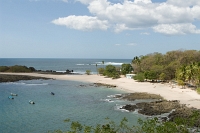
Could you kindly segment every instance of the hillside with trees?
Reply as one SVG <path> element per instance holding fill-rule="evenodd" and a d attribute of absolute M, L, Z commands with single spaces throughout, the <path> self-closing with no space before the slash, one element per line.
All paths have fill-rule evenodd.
<path fill-rule="evenodd" d="M 177 80 L 180 85 L 184 85 L 187 83 L 189 83 L 196 86 L 199 86 L 200 82 L 200 51 L 194 50 L 184 50 L 186 51 L 181 50 L 177 50 L 175 51 L 170 51 L 165 54 L 158 53 L 154 53 L 143 56 L 139 56 L 134 57 L 132 61 L 132 65 L 134 69 L 134 73 L 136 74 L 135 79 L 140 81 L 144 81 L 145 79 L 152 80 L 158 80 L 162 81 Z"/>

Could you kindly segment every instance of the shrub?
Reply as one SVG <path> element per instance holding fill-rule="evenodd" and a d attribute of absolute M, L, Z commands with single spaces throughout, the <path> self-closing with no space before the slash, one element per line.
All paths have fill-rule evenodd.
<path fill-rule="evenodd" d="M 9 66 L 11 67 L 5 66 L 0 66 L 0 72 L 32 72 L 37 70 L 33 67 L 29 67 L 29 68 L 25 66 L 16 65 L 14 66 Z"/>
<path fill-rule="evenodd" d="M 86 74 L 89 75 L 91 75 L 91 71 L 90 70 L 86 70 Z"/>
<path fill-rule="evenodd" d="M 10 67 L 5 66 L 0 66 L 0 72 L 5 72 L 10 69 L 8 68 Z"/>
<path fill-rule="evenodd" d="M 100 68 L 99 67 L 98 72 L 100 75 L 104 75 L 105 71 L 105 69 L 104 68 Z"/>
<path fill-rule="evenodd" d="M 119 77 L 119 72 L 117 71 L 115 66 L 111 65 L 107 65 L 105 69 L 105 75 L 111 78 L 119 78 L 120 76 Z"/>
<path fill-rule="evenodd" d="M 121 70 L 121 74 L 125 75 L 132 72 L 133 70 L 133 66 L 132 68 L 131 64 L 122 64 Z"/>
<path fill-rule="evenodd" d="M 21 66 L 15 65 L 16 66 L 11 66 L 8 71 L 11 72 L 30 72 L 32 71 L 25 66 Z"/>
<path fill-rule="evenodd" d="M 135 80 L 139 81 L 140 82 L 144 82 L 145 81 L 145 77 L 144 73 L 140 73 L 136 74 L 133 78 Z"/>

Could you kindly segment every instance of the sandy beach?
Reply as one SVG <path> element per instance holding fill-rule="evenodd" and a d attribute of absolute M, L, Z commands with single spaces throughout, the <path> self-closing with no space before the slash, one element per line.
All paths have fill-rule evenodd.
<path fill-rule="evenodd" d="M 117 86 L 117 89 L 121 89 L 128 92 L 145 92 L 154 94 L 158 94 L 160 95 L 167 100 L 179 100 L 181 104 L 185 104 L 189 107 L 194 107 L 200 109 L 200 95 L 195 91 L 187 88 L 182 90 L 180 86 L 176 86 L 174 85 L 172 89 L 172 85 L 168 83 L 163 84 L 159 83 L 151 83 L 145 82 L 143 83 L 137 82 L 131 79 L 128 79 L 124 77 L 117 79 L 112 79 L 103 77 L 105 76 L 93 75 L 56 75 L 48 74 L 28 73 L 0 73 L 1 74 L 21 75 L 36 76 L 41 77 L 52 78 L 58 80 L 67 80 L 84 82 L 97 83 L 102 83 L 106 84 L 115 85 Z"/>

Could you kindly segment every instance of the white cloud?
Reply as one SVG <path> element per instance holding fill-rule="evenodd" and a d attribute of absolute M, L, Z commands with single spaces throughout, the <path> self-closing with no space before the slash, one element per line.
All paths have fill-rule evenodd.
<path fill-rule="evenodd" d="M 98 29 L 105 30 L 109 28 L 113 29 L 116 32 L 121 32 L 125 30 L 137 30 L 141 29 L 150 28 L 154 30 L 155 32 L 160 33 L 176 35 L 177 34 L 185 34 L 192 33 L 199 34 L 199 31 L 193 23 L 195 21 L 200 20 L 200 0 L 167 0 L 166 2 L 158 3 L 154 3 L 150 0 L 125 0 L 121 2 L 117 2 L 113 3 L 108 0 L 76 0 L 86 5 L 89 11 L 93 17 L 89 16 L 69 16 L 64 18 L 60 18 L 53 21 L 55 24 L 64 25 L 70 28 L 78 29 L 83 30 L 87 30 Z M 169 28 L 169 30 L 166 29 Z"/>
<path fill-rule="evenodd" d="M 163 24 L 153 27 L 153 29 L 157 32 L 170 35 L 183 34 L 193 33 L 194 34 L 200 34 L 200 30 L 197 29 L 196 26 L 189 23 L 185 24 Z"/>
<path fill-rule="evenodd" d="M 138 3 L 137 4 L 139 3 L 144 4 L 148 4 L 153 2 L 150 0 L 134 0 L 134 3 Z"/>
<path fill-rule="evenodd" d="M 146 32 L 144 32 L 139 34 L 143 35 L 150 35 L 150 33 Z"/>
<path fill-rule="evenodd" d="M 124 45 L 123 43 L 124 47 L 125 45 L 130 46 L 136 46 L 138 44 L 134 43 L 129 43 L 127 44 Z M 123 44 L 114 44 L 117 46 L 121 46 Z"/>
<path fill-rule="evenodd" d="M 108 28 L 108 24 L 106 20 L 100 20 L 96 17 L 82 16 L 76 16 L 72 15 L 67 17 L 61 18 L 59 18 L 52 21 L 52 23 L 53 23 L 57 25 L 64 25 L 64 26 L 78 30 L 90 30 L 95 29 L 106 30 Z"/>
<path fill-rule="evenodd" d="M 136 46 L 138 44 L 134 43 L 130 43 L 126 45 L 130 46 Z"/>
<path fill-rule="evenodd" d="M 200 5 L 200 1 L 198 0 L 167 0 L 167 2 L 165 3 L 177 6 L 181 7 L 179 6 L 186 7 L 187 7 L 195 5 Z"/>

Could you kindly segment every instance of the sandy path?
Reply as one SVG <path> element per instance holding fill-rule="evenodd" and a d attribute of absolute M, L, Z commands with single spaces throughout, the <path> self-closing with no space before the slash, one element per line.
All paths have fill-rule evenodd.
<path fill-rule="evenodd" d="M 47 74 L 27 73 L 0 73 L 1 74 L 23 75 L 36 76 L 51 78 L 59 80 L 68 80 L 85 82 L 89 82 L 94 83 L 98 82 L 99 83 L 103 83 L 108 84 L 115 85 L 120 89 L 122 89 L 128 92 L 146 92 L 155 94 L 159 94 L 163 97 L 168 100 L 179 100 L 181 104 L 185 104 L 190 107 L 194 107 L 200 109 L 200 95 L 198 94 L 194 91 L 190 89 L 180 89 L 179 85 L 174 88 L 171 87 L 170 84 L 164 84 L 158 83 L 154 84 L 150 83 L 140 83 L 135 81 L 131 79 L 128 79 L 124 77 L 123 78 L 115 79 L 106 78 L 102 76 L 94 75 L 55 75 Z"/>

